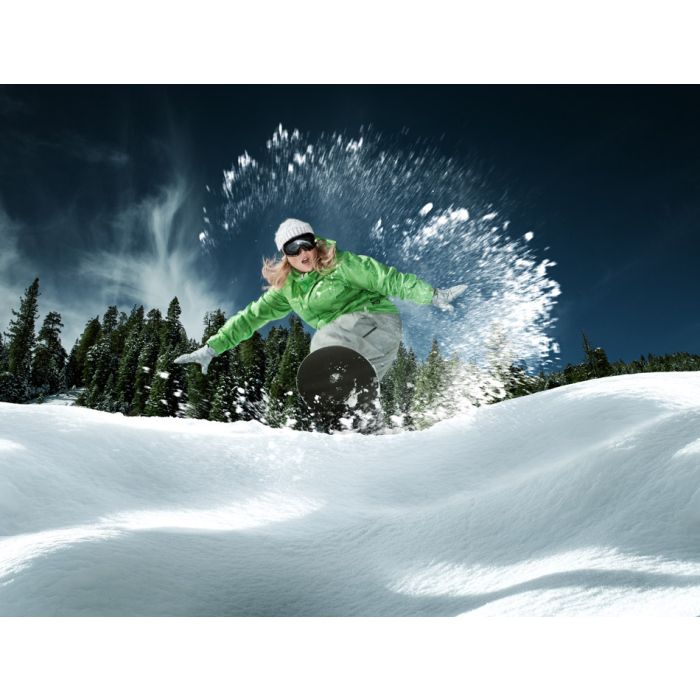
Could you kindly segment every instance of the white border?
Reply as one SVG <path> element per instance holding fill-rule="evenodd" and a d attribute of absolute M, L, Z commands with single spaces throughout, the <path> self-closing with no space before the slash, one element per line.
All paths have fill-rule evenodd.
<path fill-rule="evenodd" d="M 124 0 L 118 4 L 76 0 L 59 3 L 42 1 L 4 5 L 0 46 L 0 83 L 386 83 L 693 83 L 698 81 L 697 38 L 699 11 L 697 3 L 668 0 L 662 5 L 650 1 L 590 0 L 583 4 L 550 0 L 462 2 L 451 0 L 409 4 L 386 0 L 356 0 L 352 4 L 301 0 L 232 3 L 210 0 L 164 4 L 146 0 Z"/>
<path fill-rule="evenodd" d="M 3 660 L 3 695 L 13 698 L 57 697 L 82 698 L 280 698 L 467 698 L 535 697 L 540 698 L 696 698 L 696 673 L 699 624 L 698 619 L 610 618 L 558 619 L 344 618 L 66 618 L 3 619 L 0 656 Z"/>

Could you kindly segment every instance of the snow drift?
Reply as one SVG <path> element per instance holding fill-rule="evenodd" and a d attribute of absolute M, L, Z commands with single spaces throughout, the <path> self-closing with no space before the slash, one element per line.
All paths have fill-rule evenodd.
<path fill-rule="evenodd" d="M 426 431 L 379 436 L 310 434 L 269 428 L 255 422 L 227 424 L 167 418 L 130 418 L 67 405 L 0 405 L 0 614 L 7 615 L 602 615 L 700 615 L 700 372 L 613 376 L 476 409 L 470 415 L 447 420 Z"/>

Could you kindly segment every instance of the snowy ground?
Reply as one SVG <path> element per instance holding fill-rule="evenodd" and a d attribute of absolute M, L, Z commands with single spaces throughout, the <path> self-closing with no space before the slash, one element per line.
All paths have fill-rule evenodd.
<path fill-rule="evenodd" d="M 74 389 L 72 390 L 52 395 L 31 401 L 30 404 L 53 405 L 73 405 L 78 397 L 83 391 L 83 389 Z"/>
<path fill-rule="evenodd" d="M 256 423 L 223 424 L 191 420 L 125 417 L 62 404 L 0 406 L 0 615 L 665 615 L 700 616 L 700 373 L 665 373 L 614 377 L 578 384 L 478 409 L 470 416 L 451 419 L 422 432 L 378 436 L 313 434 L 271 429 Z"/>

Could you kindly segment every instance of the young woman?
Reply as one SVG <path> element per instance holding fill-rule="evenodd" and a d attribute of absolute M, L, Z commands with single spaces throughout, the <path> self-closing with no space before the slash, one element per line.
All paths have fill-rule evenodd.
<path fill-rule="evenodd" d="M 311 341 L 310 351 L 330 345 L 342 345 L 358 352 L 371 362 L 380 381 L 395 360 L 402 337 L 402 326 L 398 308 L 386 297 L 393 296 L 420 304 L 432 304 L 444 311 L 454 311 L 451 302 L 465 291 L 466 285 L 437 290 L 413 274 L 402 273 L 367 256 L 336 250 L 335 241 L 316 237 L 310 224 L 296 219 L 286 219 L 275 233 L 275 242 L 283 257 L 277 260 L 264 259 L 262 274 L 269 286 L 263 295 L 230 318 L 215 335 L 211 336 L 202 348 L 174 359 L 176 363 L 198 362 L 205 375 L 212 358 L 251 337 L 255 331 L 271 321 L 285 317 L 292 311 L 316 330 Z"/>

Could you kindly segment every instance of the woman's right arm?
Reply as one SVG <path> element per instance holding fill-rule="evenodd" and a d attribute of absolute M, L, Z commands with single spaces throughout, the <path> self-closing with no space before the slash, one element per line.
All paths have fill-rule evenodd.
<path fill-rule="evenodd" d="M 209 338 L 206 344 L 218 354 L 227 350 L 250 338 L 255 331 L 271 321 L 283 318 L 292 310 L 286 297 L 280 290 L 269 289 L 260 298 L 252 302 L 242 310 L 227 320 L 217 333 Z"/>

